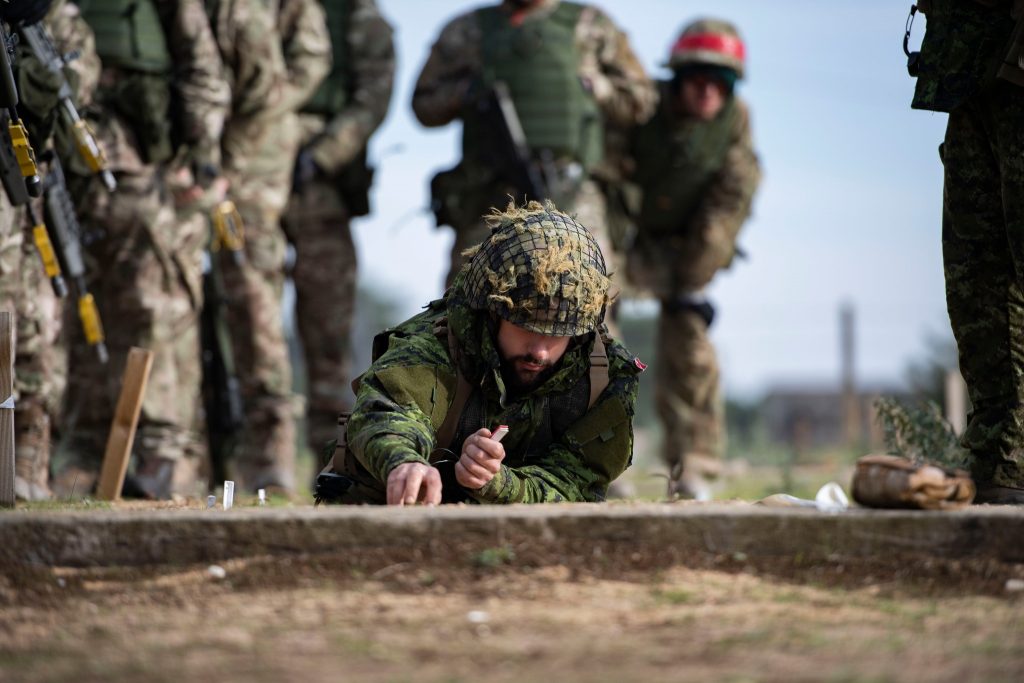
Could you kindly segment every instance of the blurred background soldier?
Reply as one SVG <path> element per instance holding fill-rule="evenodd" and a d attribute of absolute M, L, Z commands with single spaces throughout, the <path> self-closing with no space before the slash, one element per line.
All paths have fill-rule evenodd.
<path fill-rule="evenodd" d="M 602 11 L 592 6 L 554 0 L 504 0 L 501 4 L 460 15 L 444 27 L 421 72 L 413 96 L 413 113 L 427 127 L 443 126 L 458 118 L 463 122 L 462 162 L 455 168 L 436 175 L 432 182 L 433 207 L 439 223 L 454 227 L 455 237 L 446 284 L 450 285 L 461 264 L 463 250 L 482 241 L 487 232 L 481 217 L 490 206 L 505 205 L 510 195 L 518 200 L 550 198 L 591 230 L 607 255 L 611 253 L 605 220 L 605 200 L 590 174 L 603 158 L 605 119 L 622 126 L 640 124 L 650 116 L 655 102 L 655 92 L 625 36 Z"/>
<path fill-rule="evenodd" d="M 230 94 L 201 0 L 80 0 L 81 13 L 96 34 L 96 44 L 103 67 L 91 115 L 103 125 L 100 133 L 119 187 L 113 195 L 91 176 L 77 178 L 84 229 L 92 239 L 86 248 L 97 273 L 93 287 L 106 328 L 111 361 L 106 366 L 96 363 L 94 350 L 72 328 L 66 418 L 66 448 L 69 458 L 56 482 L 66 491 L 89 492 L 96 481 L 130 346 L 150 348 L 155 354 L 134 445 L 136 469 L 126 482 L 126 494 L 164 498 L 173 492 L 194 493 L 202 449 L 196 429 L 200 384 L 197 317 L 201 302 L 201 255 L 207 236 L 196 222 L 178 223 L 166 178 L 173 175 L 178 203 L 199 198 L 219 174 L 219 139 Z"/>
<path fill-rule="evenodd" d="M 242 395 L 244 426 L 232 456 L 236 477 L 246 489 L 264 488 L 286 492 L 295 489 L 295 434 L 291 368 L 283 329 L 282 298 L 285 275 L 286 240 L 279 223 L 291 188 L 292 167 L 300 143 L 296 111 L 310 96 L 330 69 L 330 42 L 322 9 L 315 0 L 283 0 L 274 15 L 261 0 L 213 0 L 206 3 L 224 62 L 228 65 L 233 95 L 232 110 L 223 138 L 224 171 L 230 183 L 230 196 L 236 204 L 245 227 L 245 259 L 240 264 L 222 250 L 218 265 L 224 277 L 228 324 Z"/>
<path fill-rule="evenodd" d="M 718 270 L 729 266 L 737 252 L 736 237 L 750 211 L 752 197 L 760 179 L 759 163 L 752 147 L 748 108 L 734 93 L 735 84 L 744 74 L 745 48 L 734 26 L 722 20 L 699 20 L 686 27 L 672 49 L 667 66 L 673 70 L 673 79 L 659 83 L 661 102 L 653 119 L 635 131 L 631 143 L 635 171 L 634 179 L 642 191 L 637 234 L 627 259 L 629 283 L 656 296 L 661 304 L 655 365 L 657 410 L 664 427 L 663 459 L 670 468 L 670 495 L 705 498 L 711 495 L 703 478 L 714 473 L 724 445 L 724 407 L 720 396 L 718 363 L 707 333 L 715 311 L 702 292 Z"/>
<path fill-rule="evenodd" d="M 335 435 L 338 414 L 347 409 L 349 390 L 350 335 L 357 288 L 357 259 L 349 224 L 351 218 L 369 213 L 368 195 L 373 174 L 367 163 L 366 143 L 385 117 L 391 97 L 395 64 L 391 27 L 381 15 L 374 0 L 323 0 L 333 52 L 333 67 L 326 79 L 302 109 L 299 117 L 302 147 L 295 165 L 293 191 L 282 223 L 295 251 L 295 262 L 291 274 L 295 282 L 297 327 L 307 368 L 306 439 L 316 456 Z"/>
<path fill-rule="evenodd" d="M 0 309 L 16 312 L 17 321 L 15 366 L 16 496 L 29 501 L 50 498 L 49 475 L 52 424 L 56 419 L 65 378 L 63 348 L 57 343 L 61 325 L 60 304 L 45 270 L 35 240 L 44 238 L 34 229 L 43 216 L 42 199 L 29 199 L 19 172 L 14 170 L 12 186 L 8 187 L 8 165 L 16 160 L 5 150 L 2 156 L 5 191 L 0 193 Z M 0 17 L 5 21 L 8 34 L 23 26 L 35 26 L 42 17 L 58 51 L 79 55 L 65 66 L 63 76 L 77 85 L 76 99 L 80 105 L 87 101 L 100 73 L 91 31 L 80 18 L 76 7 L 62 1 L 39 0 L 15 5 L 0 3 Z M 55 76 L 23 40 L 13 54 L 13 72 L 20 102 L 18 110 L 40 161 L 39 174 L 45 176 L 44 154 L 58 118 L 61 78 Z M 10 115 L 4 110 L 3 131 L 6 139 Z M 33 220 L 24 204 L 31 200 Z M 12 141 L 5 139 L 0 143 L 9 148 Z"/>
<path fill-rule="evenodd" d="M 927 16 L 927 29 L 920 53 L 910 54 L 909 71 L 918 77 L 912 108 L 949 112 L 945 141 L 939 148 L 945 171 L 942 236 L 948 312 L 958 346 L 960 368 L 968 386 L 972 407 L 962 442 L 972 455 L 972 476 L 978 484 L 976 503 L 1024 504 L 1024 308 L 1024 88 L 1024 2 L 933 0 L 917 4 Z"/>

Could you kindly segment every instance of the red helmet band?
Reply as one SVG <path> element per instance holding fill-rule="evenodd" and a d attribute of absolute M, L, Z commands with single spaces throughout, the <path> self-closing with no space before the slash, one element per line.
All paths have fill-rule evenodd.
<path fill-rule="evenodd" d="M 723 34 L 702 33 L 681 36 L 672 49 L 672 54 L 694 51 L 706 51 L 718 53 L 734 58 L 742 62 L 745 57 L 745 48 L 743 43 L 739 38 Z"/>

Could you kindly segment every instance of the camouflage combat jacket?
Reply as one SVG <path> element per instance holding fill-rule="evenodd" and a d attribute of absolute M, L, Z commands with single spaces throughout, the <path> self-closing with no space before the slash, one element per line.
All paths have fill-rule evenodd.
<path fill-rule="evenodd" d="M 392 93 L 395 67 L 395 55 L 391 26 L 384 18 L 374 0 L 350 0 L 344 8 L 347 18 L 343 29 L 344 46 L 335 46 L 334 53 L 341 56 L 344 64 L 336 66 L 321 87 L 341 87 L 344 91 L 344 106 L 338 111 L 325 116 L 322 112 L 304 111 L 299 116 L 303 145 L 308 145 L 317 166 L 329 175 L 334 175 L 359 156 L 387 114 Z M 343 74 L 338 83 L 332 82 L 340 70 Z"/>
<path fill-rule="evenodd" d="M 1024 0 L 919 0 L 918 5 L 927 18 L 927 29 L 921 48 L 918 79 L 911 107 L 916 109 L 949 112 L 999 79 L 1024 87 Z"/>
<path fill-rule="evenodd" d="M 586 6 L 576 26 L 575 39 L 581 53 L 579 73 L 606 118 L 617 125 L 635 125 L 647 119 L 653 111 L 656 101 L 654 88 L 623 32 L 619 30 L 605 13 L 593 6 Z M 445 26 L 433 47 L 416 84 L 412 104 L 415 115 L 423 125 L 432 127 L 445 125 L 463 114 L 473 83 L 481 74 L 483 59 L 481 46 L 482 32 L 475 10 L 455 18 Z M 552 12 L 559 0 L 541 0 L 525 14 Z M 517 14 L 513 3 L 506 2 L 501 5 L 510 15 Z"/>
<path fill-rule="evenodd" d="M 608 486 L 631 462 L 633 438 L 632 422 L 642 364 L 619 343 L 612 341 L 607 345 L 610 383 L 588 411 L 585 395 L 580 405 L 576 388 L 588 380 L 593 334 L 574 340 L 560 362 L 557 371 L 542 386 L 518 398 L 507 393 L 500 372 L 500 359 L 488 327 L 489 316 L 468 310 L 456 284 L 446 299 L 433 302 L 426 312 L 404 323 L 390 338 L 387 350 L 360 379 L 356 403 L 348 428 L 348 449 L 378 482 L 385 482 L 392 469 L 405 462 L 437 463 L 439 457 L 451 463 L 459 459 L 462 441 L 479 428 L 508 424 L 511 430 L 503 442 L 507 454 L 498 474 L 480 490 L 463 490 L 450 478 L 444 478 L 444 500 L 459 500 L 458 493 L 480 503 L 525 503 L 603 500 Z M 455 338 L 461 371 L 475 391 L 463 412 L 450 452 L 437 453 L 437 433 L 452 403 L 457 383 L 456 361 L 451 358 L 448 344 L 433 332 L 436 319 L 445 315 Z"/>
<path fill-rule="evenodd" d="M 748 106 L 734 95 L 714 120 L 705 122 L 680 113 L 675 105 L 675 95 L 668 81 L 659 84 L 662 100 L 656 114 L 644 125 L 634 130 L 629 144 L 634 170 L 632 179 L 640 188 L 643 195 L 636 240 L 629 258 L 629 278 L 637 286 L 661 297 L 700 290 L 709 283 L 717 271 L 728 266 L 734 257 L 738 233 L 749 215 L 752 199 L 761 178 L 759 161 L 753 147 Z"/>

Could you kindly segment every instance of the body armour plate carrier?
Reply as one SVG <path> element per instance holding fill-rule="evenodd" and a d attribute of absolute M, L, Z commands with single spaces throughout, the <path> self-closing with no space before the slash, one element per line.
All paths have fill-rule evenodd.
<path fill-rule="evenodd" d="M 168 74 L 172 64 L 161 21 L 152 0 L 81 0 L 80 5 L 83 17 L 95 33 L 95 44 L 97 52 L 104 64 L 132 70 L 158 74 Z"/>
<path fill-rule="evenodd" d="M 649 122 L 639 129 L 633 144 L 633 153 L 637 166 L 636 181 L 643 191 L 638 237 L 642 239 L 677 234 L 688 222 L 718 171 L 722 168 L 728 151 L 738 109 L 734 98 L 730 98 L 717 117 L 711 121 L 701 121 L 691 117 L 684 119 L 673 113 L 671 104 L 675 96 L 669 83 L 661 83 L 662 104 Z"/>
<path fill-rule="evenodd" d="M 352 0 L 319 0 L 325 11 L 332 49 L 332 69 L 302 110 L 302 112 L 332 117 L 342 112 L 349 101 L 350 80 L 349 73 L 350 68 L 347 37 L 352 9 Z"/>
<path fill-rule="evenodd" d="M 478 10 L 476 16 L 481 29 L 482 86 L 489 87 L 499 80 L 507 85 L 530 148 L 536 155 L 541 150 L 550 150 L 554 158 L 570 158 L 589 168 L 601 161 L 603 145 L 602 118 L 595 99 L 585 89 L 580 78 L 580 56 L 574 34 L 584 7 L 575 3 L 563 2 L 545 16 L 528 19 L 518 26 L 511 25 L 507 13 L 499 7 L 489 7 Z M 470 114 L 464 119 L 463 156 L 472 158 L 476 141 L 489 134 Z"/>

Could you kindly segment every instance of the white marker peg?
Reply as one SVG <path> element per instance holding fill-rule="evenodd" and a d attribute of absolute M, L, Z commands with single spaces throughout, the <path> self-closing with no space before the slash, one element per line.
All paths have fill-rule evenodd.
<path fill-rule="evenodd" d="M 494 441 L 499 442 L 507 435 L 509 431 L 509 427 L 506 425 L 499 425 L 494 431 L 490 438 Z"/>
<path fill-rule="evenodd" d="M 223 505 L 223 509 L 226 510 L 230 509 L 233 505 L 234 487 L 234 482 L 229 480 L 224 482 Z"/>

